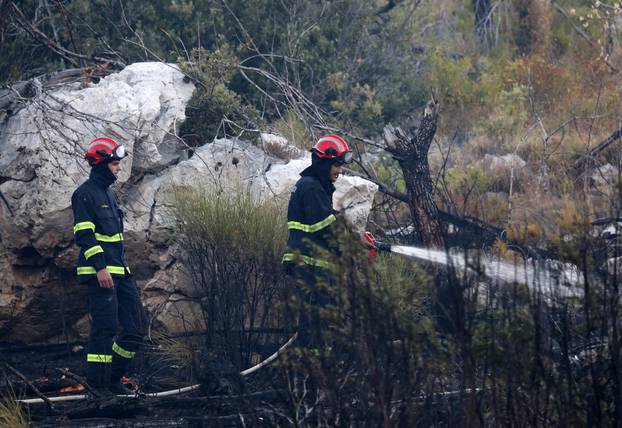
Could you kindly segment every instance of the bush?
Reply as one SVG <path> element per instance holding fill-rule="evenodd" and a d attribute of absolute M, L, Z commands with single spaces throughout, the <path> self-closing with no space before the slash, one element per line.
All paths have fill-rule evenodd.
<path fill-rule="evenodd" d="M 228 46 L 225 45 L 210 52 L 202 48 L 192 50 L 189 62 L 179 58 L 181 69 L 197 82 L 197 86 L 186 108 L 186 120 L 181 127 L 180 132 L 181 136 L 189 146 L 196 147 L 210 142 L 217 137 L 239 136 L 242 129 L 255 129 L 260 121 L 257 112 L 250 106 L 242 102 L 240 95 L 229 89 L 228 85 L 234 74 L 238 60 Z"/>
<path fill-rule="evenodd" d="M 285 137 L 290 145 L 292 145 L 306 151 L 309 149 L 309 141 L 313 140 L 312 136 L 306 131 L 304 122 L 292 111 L 287 111 L 284 116 L 274 122 L 272 126 L 277 133 Z"/>
<path fill-rule="evenodd" d="M 339 264 L 333 274 L 333 279 L 329 284 L 318 279 L 317 286 L 332 302 L 318 311 L 324 321 L 313 325 L 315 337 L 322 337 L 325 346 L 318 349 L 295 349 L 289 352 L 283 365 L 292 403 L 290 418 L 303 426 L 321 421 L 320 426 L 351 426 L 362 420 L 371 426 L 397 426 L 405 423 L 412 414 L 408 403 L 396 410 L 393 404 L 398 400 L 418 394 L 439 372 L 431 369 L 435 362 L 423 356 L 431 354 L 435 348 L 432 321 L 428 313 L 431 282 L 427 275 L 411 260 L 393 256 L 379 256 L 373 268 L 366 265 L 366 255 L 347 232 L 340 240 L 342 251 Z M 304 409 L 314 411 L 308 421 L 304 423 Z M 306 305 L 303 310 L 313 310 Z M 297 302 L 289 306 L 299 307 Z M 306 291 L 306 284 L 300 284 Z"/>
<path fill-rule="evenodd" d="M 364 252 L 342 240 L 342 255 L 331 284 L 320 282 L 319 287 L 331 296 L 332 303 L 319 311 L 326 321 L 321 327 L 326 346 L 319 349 L 296 349 L 289 352 L 282 366 L 290 395 L 289 419 L 297 426 L 356 426 L 363 421 L 371 426 L 457 426 L 488 425 L 537 426 L 542 419 L 552 426 L 590 425 L 597 417 L 606 425 L 617 424 L 620 351 L 611 341 L 616 341 L 620 325 L 618 314 L 620 307 L 618 290 L 604 277 L 592 278 L 587 299 L 565 299 L 541 285 L 510 284 L 482 276 L 483 271 L 475 266 L 476 258 L 471 261 L 472 274 L 461 278 L 439 268 L 434 281 L 414 260 L 393 256 L 379 257 L 373 267 L 366 266 Z M 538 240 L 541 232 L 534 224 L 513 228 L 513 234 L 528 241 Z"/>
<path fill-rule="evenodd" d="M 237 367 L 248 366 L 258 345 L 265 340 L 265 335 L 257 330 L 279 325 L 280 313 L 276 305 L 283 282 L 281 260 L 286 240 L 286 221 L 283 210 L 269 202 L 259 202 L 246 192 L 220 193 L 179 188 L 175 193 L 175 211 L 179 226 L 179 240 L 184 252 L 184 261 L 198 293 L 207 329 L 206 346 L 210 351 L 225 357 Z"/>

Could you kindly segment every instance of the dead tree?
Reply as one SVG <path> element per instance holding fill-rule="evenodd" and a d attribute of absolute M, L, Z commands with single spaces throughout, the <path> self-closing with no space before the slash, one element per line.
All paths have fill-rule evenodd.
<path fill-rule="evenodd" d="M 482 45 L 487 49 L 493 46 L 493 30 L 492 15 L 494 7 L 493 6 L 491 0 L 471 0 L 475 15 L 475 29 Z"/>
<path fill-rule="evenodd" d="M 408 202 L 414 227 L 417 244 L 440 248 L 444 248 L 444 240 L 437 206 L 434 200 L 434 187 L 428 164 L 428 152 L 436 130 L 438 113 L 436 101 L 433 96 L 425 107 L 422 117 L 418 126 L 413 126 L 407 131 L 387 125 L 384 129 L 384 137 L 388 150 L 398 162 L 403 174 L 407 191 Z"/>

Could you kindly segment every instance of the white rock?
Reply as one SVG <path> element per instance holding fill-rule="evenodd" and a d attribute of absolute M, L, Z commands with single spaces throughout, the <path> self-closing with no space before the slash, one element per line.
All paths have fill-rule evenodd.
<path fill-rule="evenodd" d="M 82 89 L 77 85 L 67 85 L 43 94 L 8 120 L 0 131 L 0 169 L 2 177 L 0 207 L 0 329 L 5 331 L 4 340 L 29 340 L 24 331 L 37 331 L 37 341 L 59 334 L 63 321 L 57 306 L 49 305 L 50 313 L 31 317 L 34 303 L 65 294 L 79 297 L 71 301 L 71 320 L 78 322 L 87 310 L 85 287 L 77 285 L 74 272 L 77 253 L 73 240 L 70 198 L 74 190 L 88 177 L 89 167 L 82 158 L 86 144 L 95 137 L 105 135 L 116 137 L 129 149 L 131 155 L 122 162 L 122 173 L 115 187 L 126 215 L 124 236 L 129 264 L 145 293 L 145 303 L 158 323 L 175 332 L 203 327 L 200 307 L 193 299 L 193 284 L 178 262 L 179 249 L 174 239 L 174 218 L 172 210 L 175 187 L 185 186 L 213 191 L 234 192 L 248 190 L 260 200 L 275 200 L 285 209 L 292 187 L 299 178 L 299 173 L 310 164 L 310 154 L 290 146 L 281 137 L 262 134 L 262 148 L 243 141 L 222 139 L 195 149 L 188 160 L 186 147 L 175 137 L 176 129 L 185 116 L 185 107 L 193 92 L 193 85 L 184 82 L 183 75 L 175 66 L 157 63 L 139 63 L 130 65 L 120 72 L 103 78 L 98 84 Z M 363 229 L 377 186 L 359 178 L 345 176 L 337 180 L 334 207 L 343 210 L 357 229 Z M 287 161 L 266 154 L 263 147 L 270 147 L 269 152 L 300 154 L 305 156 Z"/>
<path fill-rule="evenodd" d="M 492 173 L 509 175 L 512 168 L 514 169 L 514 176 L 518 178 L 523 175 L 524 169 L 527 164 L 524 160 L 517 155 L 513 154 L 508 154 L 501 156 L 486 154 L 482 160 L 475 163 L 486 172 Z"/>
<path fill-rule="evenodd" d="M 592 186 L 597 193 L 611 197 L 615 197 L 618 191 L 615 185 L 617 183 L 619 174 L 618 168 L 608 163 L 593 169 L 590 177 Z"/>
<path fill-rule="evenodd" d="M 51 298 L 58 281 L 33 283 L 29 278 L 17 273 L 27 269 L 41 273 L 51 264 L 65 270 L 72 251 L 68 250 L 73 239 L 70 197 L 76 187 L 88 177 L 89 167 L 82 158 L 88 142 L 98 136 L 107 135 L 117 139 L 125 145 L 131 155 L 123 163 L 119 183 L 127 182 L 136 161 L 136 171 L 145 165 L 156 167 L 169 164 L 177 159 L 170 155 L 170 139 L 164 137 L 175 132 L 176 124 L 185 119 L 185 107 L 195 86 L 183 81 L 184 76 L 175 66 L 158 63 L 140 63 L 130 65 L 120 72 L 103 78 L 96 84 L 83 88 L 76 84 L 61 86 L 43 93 L 5 122 L 0 131 L 0 169 L 3 180 L 0 188 L 3 198 L 0 202 L 0 253 L 6 253 L 6 267 L 0 271 L 0 283 L 16 284 L 9 289 L 0 289 L 0 314 L 10 310 L 11 317 L 0 317 L 0 330 L 10 324 L 13 328 L 5 335 L 8 341 L 21 330 L 24 323 L 32 323 L 28 318 L 29 304 L 41 298 L 37 293 L 49 293 Z M 75 287 L 74 265 L 68 273 L 63 287 Z M 5 302 L 14 302 L 17 287 L 20 291 L 20 303 L 8 307 Z M 159 155 L 154 157 L 153 144 L 162 143 L 163 150 L 157 150 Z M 49 323 L 52 329 L 60 320 L 50 317 Z M 24 266 L 16 271 L 16 265 Z"/>
<path fill-rule="evenodd" d="M 304 156 L 306 152 L 290 144 L 285 137 L 276 134 L 260 133 L 260 139 L 261 139 L 264 152 L 276 158 L 287 160 L 299 158 Z"/>

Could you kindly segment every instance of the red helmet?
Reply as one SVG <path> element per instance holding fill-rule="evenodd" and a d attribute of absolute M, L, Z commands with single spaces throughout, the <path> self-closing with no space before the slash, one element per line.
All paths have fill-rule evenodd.
<path fill-rule="evenodd" d="M 127 154 L 124 147 L 111 138 L 103 137 L 99 137 L 90 142 L 87 150 L 85 154 L 85 158 L 92 167 L 105 161 L 109 162 L 123 159 Z"/>
<path fill-rule="evenodd" d="M 336 159 L 342 163 L 350 163 L 352 160 L 352 153 L 344 139 L 343 139 L 337 135 L 331 134 L 320 137 L 316 144 L 312 147 L 311 152 L 320 158 L 329 159 Z"/>

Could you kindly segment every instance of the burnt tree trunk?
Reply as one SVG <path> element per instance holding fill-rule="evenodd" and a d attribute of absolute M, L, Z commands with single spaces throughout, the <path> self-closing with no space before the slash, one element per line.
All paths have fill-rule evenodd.
<path fill-rule="evenodd" d="M 428 151 L 436 131 L 437 119 L 437 107 L 433 96 L 425 107 L 419 126 L 413 126 L 407 131 L 387 125 L 384 130 L 384 137 L 388 150 L 398 162 L 403 173 L 408 197 L 408 202 L 418 244 L 431 247 L 444 248 L 443 230 L 440 222 L 438 209 L 434 200 L 434 188 L 428 164 Z"/>

